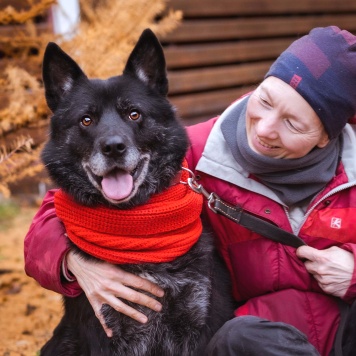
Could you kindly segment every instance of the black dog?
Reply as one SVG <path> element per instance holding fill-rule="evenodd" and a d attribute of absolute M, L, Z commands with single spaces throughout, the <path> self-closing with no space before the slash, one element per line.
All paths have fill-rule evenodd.
<path fill-rule="evenodd" d="M 81 205 L 90 207 L 105 206 L 125 210 L 145 203 L 154 195 L 163 191 L 170 186 L 181 170 L 181 165 L 188 146 L 188 140 L 184 129 L 176 119 L 174 110 L 166 98 L 168 87 L 164 55 L 160 44 L 151 30 L 145 30 L 130 56 L 122 75 L 104 80 L 89 80 L 76 63 L 54 43 L 49 43 L 44 57 L 43 72 L 47 103 L 53 113 L 50 139 L 45 148 L 42 157 L 50 175 L 59 187 Z M 141 355 L 174 356 L 201 355 L 214 332 L 227 320 L 232 317 L 231 292 L 226 271 L 214 250 L 211 233 L 203 233 L 196 244 L 185 254 L 170 262 L 160 263 L 128 264 L 119 266 L 132 273 L 149 276 L 166 291 L 161 301 L 163 308 L 160 314 L 142 306 L 129 304 L 149 317 L 147 324 L 141 324 L 107 306 L 102 306 L 106 322 L 113 331 L 112 339 L 106 336 L 85 295 L 74 298 L 65 298 L 65 313 L 53 336 L 41 350 L 41 355 L 111 355 Z M 93 258 L 80 251 L 85 258 Z"/>

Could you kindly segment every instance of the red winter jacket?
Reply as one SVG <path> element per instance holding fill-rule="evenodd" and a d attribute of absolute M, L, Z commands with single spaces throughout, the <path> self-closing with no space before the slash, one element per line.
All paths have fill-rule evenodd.
<path fill-rule="evenodd" d="M 322 355 L 328 355 L 331 349 L 339 321 L 339 314 L 336 299 L 323 293 L 314 279 L 306 270 L 303 264 L 296 256 L 294 248 L 273 242 L 250 231 L 213 212 L 206 208 L 206 212 L 216 233 L 218 246 L 230 271 L 233 283 L 233 294 L 237 301 L 248 301 L 236 310 L 236 315 L 255 315 L 275 321 L 282 321 L 293 325 L 307 335 L 309 340 Z M 273 198 L 267 188 L 262 187 L 246 174 L 230 171 L 234 165 L 225 153 L 215 161 L 211 152 L 221 152 L 223 143 L 214 141 L 214 133 L 208 137 L 217 120 L 216 118 L 204 123 L 187 128 L 191 141 L 191 147 L 187 155 L 189 167 L 200 175 L 200 182 L 206 190 L 217 193 L 221 198 L 233 204 L 237 204 L 253 214 L 267 220 L 288 231 L 292 231 L 287 208 Z M 341 162 L 335 177 L 310 206 L 298 234 L 311 246 L 322 250 L 335 244 L 356 254 L 356 221 L 354 217 L 356 213 L 356 168 L 347 169 Z M 44 287 L 68 296 L 76 296 L 82 292 L 77 282 L 68 283 L 61 280 L 60 271 L 62 260 L 68 249 L 64 235 L 64 227 L 56 217 L 53 202 L 53 192 L 49 192 L 35 217 L 25 240 L 25 269 L 28 275 L 33 277 Z M 350 301 L 356 297 L 356 271 L 344 300 Z M 348 127 L 345 134 L 345 144 L 356 143 L 352 129 Z M 241 177 L 244 188 L 228 180 L 234 181 L 237 175 Z M 351 162 L 346 154 L 346 163 Z M 203 153 L 205 145 L 208 149 Z M 249 186 L 256 189 L 250 191 Z"/>
<path fill-rule="evenodd" d="M 306 270 L 303 263 L 297 258 L 294 248 L 274 242 L 242 227 L 222 216 L 214 213 L 205 205 L 205 211 L 216 234 L 219 248 L 230 271 L 233 283 L 233 294 L 237 301 L 248 301 L 235 311 L 235 316 L 254 315 L 274 321 L 281 321 L 293 325 L 307 335 L 308 339 L 322 355 L 328 355 L 331 350 L 339 321 L 339 309 L 335 298 L 327 295 L 321 290 L 316 281 Z M 205 144 L 217 118 L 189 128 L 192 145 L 187 157 L 189 166 L 195 168 L 200 183 L 208 192 L 214 192 L 230 204 L 242 206 L 245 210 L 292 233 L 291 225 L 288 216 L 288 208 L 270 198 L 229 182 L 231 171 L 228 158 L 224 155 L 215 155 L 222 150 L 220 141 L 213 141 L 209 136 L 210 145 Z M 345 171 L 344 164 L 340 163 L 335 177 L 321 193 L 316 197 L 308 208 L 298 234 L 308 245 L 318 249 L 324 249 L 335 245 L 352 252 L 356 257 L 356 170 Z M 352 282 L 344 299 L 351 302 L 356 296 L 356 271 L 354 271 Z M 247 176 L 243 179 L 253 181 L 244 185 L 255 185 L 255 181 Z M 353 135 L 350 125 L 344 135 Z M 352 140 L 345 139 L 345 143 L 356 140 L 354 136 Z"/>

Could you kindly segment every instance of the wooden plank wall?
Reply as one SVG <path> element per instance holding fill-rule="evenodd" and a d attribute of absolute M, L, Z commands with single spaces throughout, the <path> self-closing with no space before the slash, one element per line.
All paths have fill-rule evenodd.
<path fill-rule="evenodd" d="M 335 25 L 356 34 L 356 1 L 323 0 L 169 0 L 168 6 L 183 11 L 184 17 L 182 24 L 170 34 L 162 39 L 166 55 L 170 85 L 170 99 L 176 107 L 185 124 L 191 124 L 208 119 L 221 113 L 236 98 L 256 87 L 274 60 L 295 39 L 307 33 L 314 27 Z"/>

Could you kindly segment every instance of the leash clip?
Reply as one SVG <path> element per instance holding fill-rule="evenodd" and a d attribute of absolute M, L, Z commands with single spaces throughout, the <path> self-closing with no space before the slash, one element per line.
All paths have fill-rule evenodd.
<path fill-rule="evenodd" d="M 183 167 L 181 168 L 187 172 L 192 176 L 187 179 L 187 183 L 182 181 L 180 183 L 187 185 L 195 192 L 199 194 L 202 194 L 207 200 L 209 209 L 211 210 L 215 213 L 217 213 L 217 211 L 215 208 L 215 203 L 217 199 L 220 199 L 218 195 L 214 192 L 210 193 L 200 184 L 197 182 L 195 174 L 190 169 Z"/>

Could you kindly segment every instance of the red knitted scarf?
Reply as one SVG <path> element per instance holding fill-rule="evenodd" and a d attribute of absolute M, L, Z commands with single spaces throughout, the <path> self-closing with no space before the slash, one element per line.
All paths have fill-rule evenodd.
<path fill-rule="evenodd" d="M 127 210 L 122 210 L 101 206 L 93 208 L 80 205 L 60 189 L 55 195 L 55 206 L 57 215 L 64 223 L 69 239 L 82 250 L 93 256 L 106 261 L 119 264 L 132 263 L 152 263 L 169 262 L 186 253 L 197 241 L 202 231 L 200 216 L 202 205 L 202 196 L 192 191 L 189 186 L 180 183 L 172 186 L 162 193 L 155 195 L 144 205 Z M 186 181 L 188 173 L 183 170 L 181 180 Z"/>

